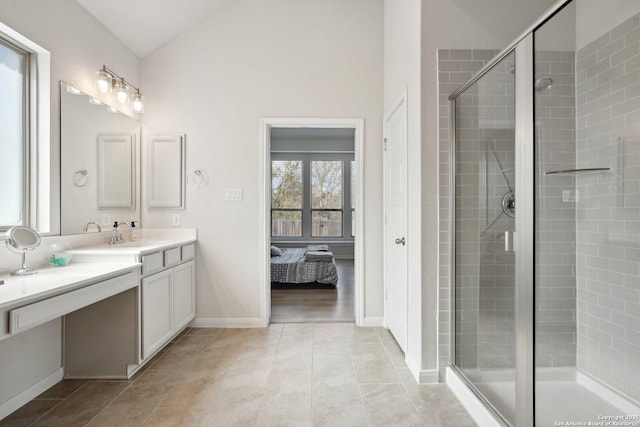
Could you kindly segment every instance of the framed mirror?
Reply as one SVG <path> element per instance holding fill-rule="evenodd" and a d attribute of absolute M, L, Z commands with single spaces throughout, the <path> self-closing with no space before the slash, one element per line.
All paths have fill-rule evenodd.
<path fill-rule="evenodd" d="M 61 82 L 61 230 L 62 235 L 83 233 L 83 227 L 91 221 L 109 228 L 115 221 L 140 221 L 140 154 L 141 126 L 139 121 L 120 112 L 102 103 L 65 82 Z"/>

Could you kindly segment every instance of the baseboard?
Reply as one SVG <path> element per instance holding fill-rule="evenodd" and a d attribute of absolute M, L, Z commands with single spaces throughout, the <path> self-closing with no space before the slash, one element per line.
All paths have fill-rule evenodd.
<path fill-rule="evenodd" d="M 601 397 L 609 403 L 619 409 L 623 414 L 640 414 L 640 405 L 628 396 L 615 391 L 610 388 L 588 374 L 578 371 L 576 374 L 576 382 Z"/>
<path fill-rule="evenodd" d="M 261 318 L 200 318 L 196 317 L 189 325 L 190 327 L 203 328 L 261 328 L 266 326 Z"/>
<path fill-rule="evenodd" d="M 488 427 L 502 427 L 502 425 L 467 386 L 461 378 L 450 367 L 446 367 L 446 383 L 451 390 L 474 420 L 479 426 Z"/>
<path fill-rule="evenodd" d="M 439 380 L 440 380 L 439 370 L 435 369 L 436 370 L 423 370 L 419 371 L 418 376 L 420 385 L 421 384 L 436 384 L 440 382 Z"/>
<path fill-rule="evenodd" d="M 384 318 L 382 317 L 378 317 L 370 316 L 368 317 L 364 317 L 363 321 L 362 322 L 359 326 L 364 327 L 383 327 L 384 325 Z"/>
<path fill-rule="evenodd" d="M 0 405 L 0 420 L 6 417 L 48 389 L 62 380 L 64 372 L 63 368 L 59 368 L 51 374 L 18 394 Z"/>

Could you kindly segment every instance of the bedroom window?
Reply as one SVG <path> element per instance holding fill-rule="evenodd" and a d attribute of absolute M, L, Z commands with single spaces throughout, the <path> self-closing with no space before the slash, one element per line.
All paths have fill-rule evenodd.
<path fill-rule="evenodd" d="M 311 161 L 311 196 L 312 230 L 311 235 L 314 237 L 341 237 L 343 234 L 343 186 L 342 182 L 343 172 L 343 161 Z"/>
<path fill-rule="evenodd" d="M 355 229 L 354 213 L 356 200 L 355 164 L 352 153 L 288 152 L 272 153 L 272 173 L 271 234 L 274 239 L 281 242 L 294 241 L 352 241 Z"/>
<path fill-rule="evenodd" d="M 355 211 L 357 188 L 357 178 L 355 161 L 350 161 L 350 189 L 351 195 L 350 193 L 351 209 L 351 236 L 354 237 L 355 235 L 355 231 L 356 227 L 355 222 Z"/>
<path fill-rule="evenodd" d="M 303 195 L 303 181 L 302 176 L 303 162 L 300 160 L 279 160 L 272 162 L 272 236 L 277 237 L 299 237 L 303 236 L 302 229 Z"/>

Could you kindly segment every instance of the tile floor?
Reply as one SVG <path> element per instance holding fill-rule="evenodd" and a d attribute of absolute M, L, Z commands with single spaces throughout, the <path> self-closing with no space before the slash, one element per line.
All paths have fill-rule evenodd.
<path fill-rule="evenodd" d="M 404 364 L 402 352 L 384 328 L 359 328 L 347 323 L 300 323 L 295 324 L 274 324 L 264 329 L 188 329 L 149 363 L 147 368 L 129 381 L 66 380 L 58 384 L 0 422 L 4 426 L 293 426 L 474 426 L 473 421 L 444 384 L 417 385 Z"/>

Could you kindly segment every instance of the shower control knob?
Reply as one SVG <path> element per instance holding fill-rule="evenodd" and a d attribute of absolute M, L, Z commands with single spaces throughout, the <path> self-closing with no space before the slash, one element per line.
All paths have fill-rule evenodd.
<path fill-rule="evenodd" d="M 396 238 L 395 240 L 395 244 L 404 246 L 406 243 L 405 237 L 401 237 L 403 238 Z"/>

